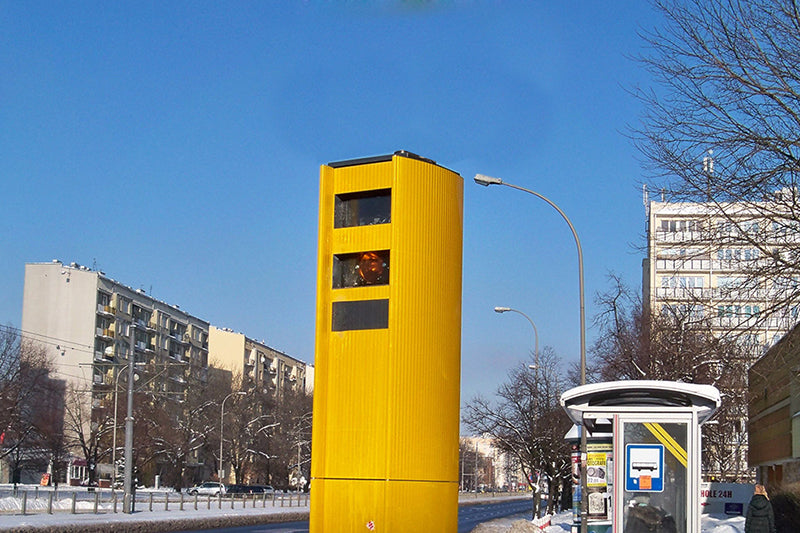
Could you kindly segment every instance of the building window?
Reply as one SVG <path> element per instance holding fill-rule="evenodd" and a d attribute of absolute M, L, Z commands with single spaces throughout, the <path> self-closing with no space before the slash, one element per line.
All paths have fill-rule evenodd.
<path fill-rule="evenodd" d="M 697 320 L 702 319 L 705 315 L 705 310 L 702 304 L 691 304 L 669 305 L 666 304 L 661 306 L 661 315 L 673 318 L 685 318 Z"/>
<path fill-rule="evenodd" d="M 794 277 L 782 277 L 776 278 L 773 282 L 773 289 L 778 292 L 793 290 L 791 291 L 798 289 L 798 278 Z"/>
<path fill-rule="evenodd" d="M 738 277 L 717 277 L 717 284 L 718 288 L 730 289 L 737 288 L 743 288 L 746 282 L 746 278 Z"/>
<path fill-rule="evenodd" d="M 678 232 L 697 231 L 699 227 L 698 221 L 694 220 L 678 219 L 661 219 L 661 231 L 668 232 Z"/>
<path fill-rule="evenodd" d="M 717 316 L 721 318 L 730 318 L 739 315 L 741 310 L 741 306 L 737 305 L 720 305 L 717 309 Z"/>
<path fill-rule="evenodd" d="M 667 276 L 661 278 L 661 288 L 681 288 L 685 289 L 700 288 L 704 288 L 704 278 L 701 276 L 678 276 L 666 277 Z"/>
<path fill-rule="evenodd" d="M 334 207 L 334 228 L 340 228 L 391 223 L 391 189 L 369 191 L 336 195 Z"/>
<path fill-rule="evenodd" d="M 721 235 L 729 235 L 734 233 L 734 224 L 729 221 L 722 221 L 717 223 L 717 233 Z"/>
<path fill-rule="evenodd" d="M 141 325 L 147 325 L 150 321 L 151 311 L 135 305 L 133 307 L 132 314 L 134 322 Z"/>
<path fill-rule="evenodd" d="M 119 299 L 119 311 L 122 313 L 126 314 L 130 314 L 130 310 L 131 302 L 130 300 L 120 296 Z"/>
<path fill-rule="evenodd" d="M 757 222 L 749 221 L 751 222 L 746 222 L 743 224 L 743 228 L 745 232 L 753 234 L 757 234 L 759 230 L 759 223 Z"/>

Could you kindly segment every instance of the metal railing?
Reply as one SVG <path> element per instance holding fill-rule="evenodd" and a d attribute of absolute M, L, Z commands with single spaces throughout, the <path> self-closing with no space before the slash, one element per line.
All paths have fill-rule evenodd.
<path fill-rule="evenodd" d="M 262 507 L 309 508 L 309 493 L 286 493 L 278 492 L 255 494 L 233 494 L 213 496 L 190 495 L 183 492 L 140 491 L 136 494 L 134 512 L 168 511 L 173 510 L 184 511 L 204 509 L 209 510 L 213 508 L 231 510 Z M 122 513 L 123 494 L 121 491 L 97 489 L 93 491 L 62 490 L 38 488 L 10 491 L 12 500 L 16 500 L 17 505 L 12 508 L 0 509 L 0 514 L 53 514 L 58 513 L 81 514 Z M 7 503 L 10 498 L 4 498 Z"/>

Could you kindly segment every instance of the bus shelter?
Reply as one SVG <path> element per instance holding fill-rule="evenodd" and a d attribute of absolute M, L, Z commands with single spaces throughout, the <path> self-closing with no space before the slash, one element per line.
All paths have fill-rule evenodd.
<path fill-rule="evenodd" d="M 721 404 L 719 391 L 714 386 L 662 381 L 619 381 L 585 385 L 568 390 L 561 397 L 561 404 L 572 421 L 588 434 L 611 433 L 613 451 L 600 462 L 597 457 L 584 457 L 588 507 L 587 520 L 587 533 L 636 533 L 650 531 L 669 533 L 694 533 L 700 531 L 701 424 L 710 418 Z"/>

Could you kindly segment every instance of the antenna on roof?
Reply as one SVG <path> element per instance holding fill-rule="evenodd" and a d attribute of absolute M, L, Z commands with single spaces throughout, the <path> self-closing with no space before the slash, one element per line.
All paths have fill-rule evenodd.
<path fill-rule="evenodd" d="M 712 175 L 714 171 L 713 149 L 709 149 L 707 153 L 709 154 L 703 158 L 703 171 L 708 175 Z"/>
<path fill-rule="evenodd" d="M 709 202 L 712 200 L 711 187 L 714 170 L 713 150 L 709 149 L 707 153 L 709 154 L 703 158 L 703 171 L 706 177 L 707 199 Z"/>

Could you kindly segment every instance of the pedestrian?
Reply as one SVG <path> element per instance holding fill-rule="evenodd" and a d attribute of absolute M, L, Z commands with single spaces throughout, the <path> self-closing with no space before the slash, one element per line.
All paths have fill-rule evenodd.
<path fill-rule="evenodd" d="M 773 509 L 768 497 L 765 487 L 761 484 L 756 484 L 753 496 L 749 504 L 746 516 L 745 529 L 745 533 L 776 533 L 775 523 Z"/>

